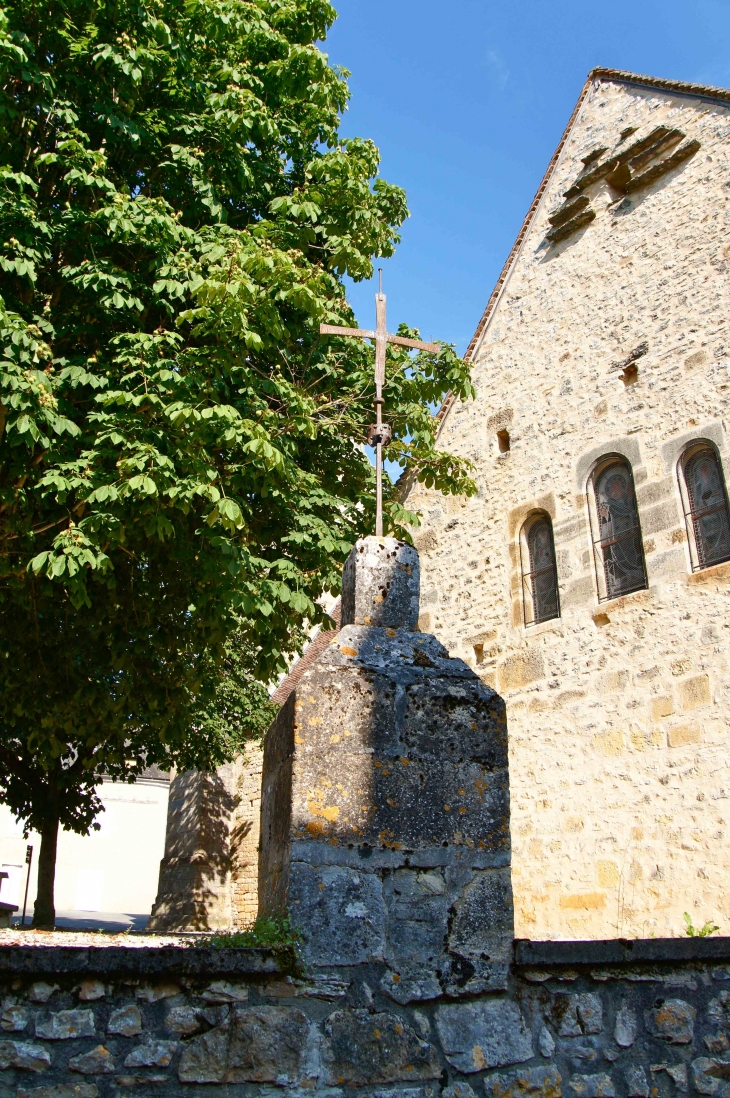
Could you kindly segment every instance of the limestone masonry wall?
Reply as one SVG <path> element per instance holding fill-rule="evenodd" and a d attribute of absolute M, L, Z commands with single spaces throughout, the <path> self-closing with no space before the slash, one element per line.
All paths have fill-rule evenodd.
<path fill-rule="evenodd" d="M 507 704 L 512 800 L 513 879 L 517 935 L 532 938 L 674 935 L 681 932 L 683 912 L 730 927 L 728 812 L 730 781 L 728 744 L 730 564 L 692 573 L 676 463 L 694 438 L 713 442 L 730 476 L 727 442 L 730 221 L 730 113 L 723 103 L 605 79 L 590 87 L 505 286 L 473 356 L 476 401 L 452 406 L 443 423 L 439 444 L 474 461 L 478 498 L 450 500 L 416 485 L 406 501 L 424 516 L 415 538 L 422 566 L 421 624 L 500 692 Z M 622 453 L 633 467 L 648 575 L 648 590 L 599 605 L 586 481 L 601 455 Z M 538 509 L 552 516 L 563 616 L 527 629 L 523 623 L 519 536 L 525 519 Z M 582 193 L 590 202 L 561 240 L 561 203 L 580 173 L 658 129 L 678 130 L 683 142 L 641 186 L 600 175 Z"/>
<path fill-rule="evenodd" d="M 397 1003 L 382 990 L 383 964 L 313 968 L 305 975 L 283 975 L 274 956 L 263 951 L 197 949 L 124 949 L 0 948 L 0 1098 L 120 1098 L 137 1095 L 260 1098 L 310 1093 L 325 1098 L 645 1098 L 674 1098 L 685 1093 L 724 1096 L 730 1071 L 730 939 L 706 941 L 598 943 L 519 943 L 506 992 L 457 1001 L 442 997 L 410 1007 Z"/>

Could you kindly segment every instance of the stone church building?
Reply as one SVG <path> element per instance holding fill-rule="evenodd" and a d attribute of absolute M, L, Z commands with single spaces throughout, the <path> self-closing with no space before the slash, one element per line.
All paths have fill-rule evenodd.
<path fill-rule="evenodd" d="M 730 379 L 730 92 L 598 69 L 591 73 L 469 347 L 477 399 L 442 408 L 439 445 L 473 461 L 479 494 L 470 500 L 445 498 L 416 485 L 407 490 L 407 504 L 423 514 L 415 539 L 422 566 L 422 628 L 434 633 L 505 697 L 508 714 L 516 936 L 533 938 L 644 937 L 682 934 L 685 910 L 697 925 L 712 917 L 726 934 L 730 927 L 729 760 L 730 524 L 728 510 Z"/>
<path fill-rule="evenodd" d="M 403 499 L 423 517 L 413 539 L 421 558 L 421 630 L 432 633 L 506 700 L 511 794 L 512 870 L 517 938 L 668 937 L 682 933 L 684 911 L 700 926 L 709 918 L 730 931 L 728 827 L 730 768 L 728 757 L 730 545 L 727 352 L 730 287 L 730 92 L 598 69 L 591 73 L 469 347 L 477 398 L 465 404 L 447 401 L 440 413 L 439 446 L 472 460 L 479 493 L 470 499 L 445 497 L 404 479 Z M 173 782 L 166 853 L 152 926 L 235 924 L 255 910 L 260 757 L 246 766 L 233 764 L 207 786 L 204 777 L 182 776 Z M 212 803 L 229 854 L 212 855 L 205 803 Z"/>

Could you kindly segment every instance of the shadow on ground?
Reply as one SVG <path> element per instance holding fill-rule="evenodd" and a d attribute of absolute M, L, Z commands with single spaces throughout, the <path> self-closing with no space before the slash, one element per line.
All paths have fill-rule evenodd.
<path fill-rule="evenodd" d="M 56 916 L 56 928 L 66 930 L 100 930 L 109 932 L 142 931 L 146 929 L 150 914 L 135 914 L 112 912 L 71 911 L 57 911 Z M 12 921 L 12 927 L 20 926 L 21 918 L 17 914 Z M 32 922 L 32 912 L 28 912 L 26 916 L 26 927 Z"/>

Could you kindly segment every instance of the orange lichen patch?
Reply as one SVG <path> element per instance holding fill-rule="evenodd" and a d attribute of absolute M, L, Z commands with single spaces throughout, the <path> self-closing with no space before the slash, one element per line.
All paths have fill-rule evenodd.
<path fill-rule="evenodd" d="M 480 801 L 483 801 L 484 797 L 484 794 L 488 787 L 488 782 L 477 779 L 475 782 L 475 786 L 477 790 L 477 794 Z"/>
<path fill-rule="evenodd" d="M 341 738 L 339 734 L 334 734 L 330 736 L 330 744 L 336 745 L 341 742 Z"/>
<path fill-rule="evenodd" d="M 467 810 L 466 807 L 463 806 L 459 808 L 459 814 L 466 814 Z"/>
<path fill-rule="evenodd" d="M 444 811 L 446 812 L 450 812 L 451 810 L 451 806 L 449 805 L 445 805 L 444 807 Z"/>
<path fill-rule="evenodd" d="M 374 1035 L 375 1039 L 380 1039 L 381 1035 L 381 1031 L 377 1029 L 374 1030 Z"/>
<path fill-rule="evenodd" d="M 474 1065 L 475 1071 L 480 1071 L 485 1069 L 488 1065 L 488 1063 L 481 1046 L 475 1045 L 472 1050 L 472 1060 Z"/>
<path fill-rule="evenodd" d="M 394 1028 L 395 1033 L 399 1035 L 403 1033 L 403 1025 L 397 1022 Z"/>
<path fill-rule="evenodd" d="M 457 790 L 458 795 L 462 797 L 466 796 L 465 792 L 466 791 L 462 788 L 461 788 Z"/>
<path fill-rule="evenodd" d="M 604 893 L 597 893 L 593 893 L 568 895 L 560 897 L 560 907 L 564 909 L 575 910 L 595 910 L 603 908 L 605 904 L 606 897 Z"/>
<path fill-rule="evenodd" d="M 375 595 L 373 598 L 373 602 L 378 603 L 382 603 L 384 600 L 382 595 Z"/>
<path fill-rule="evenodd" d="M 324 804 L 324 800 L 321 791 L 317 791 L 308 798 L 307 803 L 307 808 L 310 815 L 323 819 L 329 822 L 334 822 L 338 819 L 340 810 L 339 806 L 335 805 L 328 806 Z"/>
<path fill-rule="evenodd" d="M 313 837 L 320 837 L 324 832 L 324 826 L 320 820 L 312 820 L 306 826 L 306 831 Z"/>
<path fill-rule="evenodd" d="M 306 739 L 299 734 L 299 730 L 295 726 L 294 735 L 294 743 L 297 745 L 301 745 L 305 743 Z"/>
<path fill-rule="evenodd" d="M 386 628 L 385 632 L 387 636 L 392 638 L 397 636 L 397 631 L 390 628 Z"/>
<path fill-rule="evenodd" d="M 400 761 L 403 766 L 408 766 L 409 764 L 409 759 L 405 757 L 400 757 Z"/>
<path fill-rule="evenodd" d="M 379 838 L 382 845 L 389 849 L 398 850 L 402 849 L 403 845 L 402 843 L 394 841 L 393 837 L 394 833 L 389 830 L 384 830 L 379 834 Z"/>
<path fill-rule="evenodd" d="M 344 656 L 351 657 L 356 657 L 358 654 L 357 650 L 349 646 L 343 645 L 340 650 Z"/>

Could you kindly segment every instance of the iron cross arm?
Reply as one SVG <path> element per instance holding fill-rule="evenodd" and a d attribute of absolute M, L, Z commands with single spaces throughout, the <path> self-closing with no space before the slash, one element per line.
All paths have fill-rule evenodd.
<path fill-rule="evenodd" d="M 338 335 L 368 339 L 376 339 L 378 334 L 375 330 L 357 329 L 325 324 L 320 324 L 320 334 Z M 436 344 L 388 334 L 386 338 L 387 342 L 396 345 L 429 352 L 436 354 L 442 349 Z"/>

